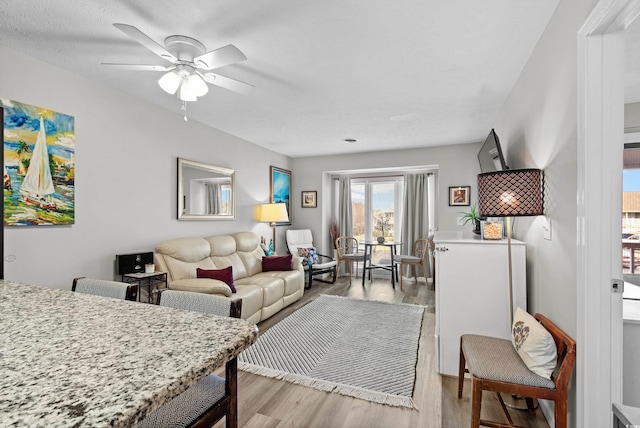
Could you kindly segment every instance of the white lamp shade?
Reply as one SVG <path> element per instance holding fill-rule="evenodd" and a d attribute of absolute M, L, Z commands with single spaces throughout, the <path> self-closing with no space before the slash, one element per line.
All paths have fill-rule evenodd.
<path fill-rule="evenodd" d="M 193 74 L 188 78 L 190 87 L 194 92 L 197 97 L 205 95 L 208 91 L 208 86 L 202 78 L 198 74 Z"/>
<path fill-rule="evenodd" d="M 177 71 L 173 70 L 165 74 L 159 79 L 158 83 L 161 88 L 166 92 L 170 94 L 175 94 L 181 82 L 181 78 L 177 72 Z"/>
<path fill-rule="evenodd" d="M 178 92 L 178 96 L 180 100 L 189 102 L 198 100 L 196 93 L 192 87 L 188 78 L 184 77 L 181 81 L 181 84 Z"/>
<path fill-rule="evenodd" d="M 268 204 L 262 204 L 261 207 L 259 221 L 264 222 L 284 222 L 289 221 L 289 219 L 285 203 L 270 203 Z"/>

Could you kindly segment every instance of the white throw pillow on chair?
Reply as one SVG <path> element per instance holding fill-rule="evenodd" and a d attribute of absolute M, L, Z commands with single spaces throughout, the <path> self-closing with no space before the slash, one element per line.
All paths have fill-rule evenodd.
<path fill-rule="evenodd" d="M 534 373 L 550 380 L 557 363 L 557 349 L 553 338 L 549 332 L 531 315 L 519 307 L 518 307 L 515 314 L 512 327 L 512 344 L 526 366 Z"/>

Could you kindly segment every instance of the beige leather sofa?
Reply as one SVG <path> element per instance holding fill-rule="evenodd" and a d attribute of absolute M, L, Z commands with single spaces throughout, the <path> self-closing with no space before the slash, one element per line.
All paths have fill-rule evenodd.
<path fill-rule="evenodd" d="M 293 269 L 289 271 L 262 271 L 262 259 L 264 255 L 258 235 L 251 232 L 241 232 L 235 234 L 204 237 L 192 237 L 175 239 L 159 243 L 155 250 L 154 259 L 157 271 L 167 272 L 167 285 L 169 289 L 200 292 L 221 295 L 231 298 L 242 298 L 242 318 L 254 323 L 267 319 L 279 311 L 302 297 L 304 290 L 304 272 L 301 258 L 293 255 Z M 205 278 L 197 278 L 196 269 L 221 269 L 232 265 L 235 286 L 237 293 L 233 294 L 228 286 L 222 281 Z"/>

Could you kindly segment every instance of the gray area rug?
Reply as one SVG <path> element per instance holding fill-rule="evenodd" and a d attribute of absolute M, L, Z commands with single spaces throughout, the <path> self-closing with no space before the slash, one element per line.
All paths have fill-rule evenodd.
<path fill-rule="evenodd" d="M 396 304 L 322 295 L 295 312 L 262 334 L 254 344 L 238 356 L 238 366 L 241 370 L 268 377 L 276 378 L 326 391 L 393 406 L 413 407 L 412 397 L 414 388 L 419 341 L 424 307 L 416 305 Z"/>

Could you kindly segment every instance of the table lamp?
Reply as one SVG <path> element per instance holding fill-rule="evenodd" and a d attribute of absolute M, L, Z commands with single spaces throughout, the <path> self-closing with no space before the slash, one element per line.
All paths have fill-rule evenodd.
<path fill-rule="evenodd" d="M 276 228 L 277 222 L 285 222 L 289 221 L 286 205 L 285 203 L 268 203 L 261 205 L 260 213 L 258 221 L 263 222 L 268 222 L 272 228 L 273 232 L 273 236 L 274 252 L 276 248 Z"/>
<path fill-rule="evenodd" d="M 520 169 L 484 173 L 478 175 L 478 203 L 481 216 L 488 217 L 506 217 L 508 256 L 509 293 L 510 317 L 511 323 L 513 323 L 513 295 L 511 241 L 511 217 L 518 216 L 532 216 L 543 215 L 543 175 L 540 169 Z"/>

